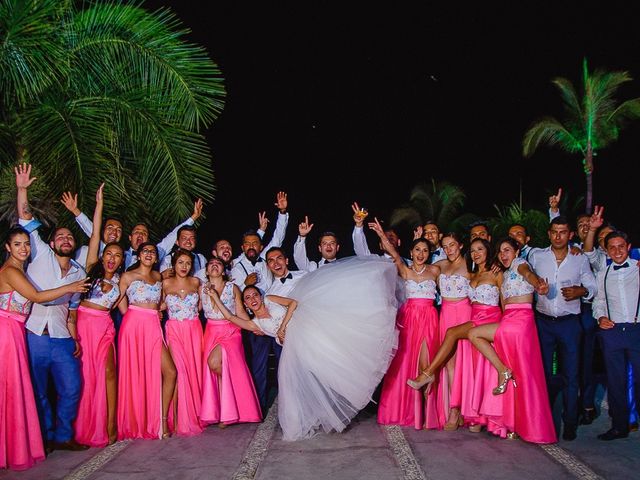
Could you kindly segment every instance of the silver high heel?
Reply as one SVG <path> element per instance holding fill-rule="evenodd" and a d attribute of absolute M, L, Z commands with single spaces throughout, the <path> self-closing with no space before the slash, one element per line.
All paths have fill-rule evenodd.
<path fill-rule="evenodd" d="M 407 384 L 412 388 L 416 390 L 420 390 L 422 388 L 426 385 L 431 386 L 435 379 L 434 375 L 426 373 L 426 371 L 422 371 L 421 374 L 424 378 L 421 380 L 408 379 Z"/>
<path fill-rule="evenodd" d="M 499 375 L 502 379 L 499 385 L 492 390 L 493 395 L 499 395 L 505 393 L 507 387 L 510 380 L 512 381 L 514 387 L 518 387 L 517 386 L 512 370 L 508 369 L 503 372 Z"/>

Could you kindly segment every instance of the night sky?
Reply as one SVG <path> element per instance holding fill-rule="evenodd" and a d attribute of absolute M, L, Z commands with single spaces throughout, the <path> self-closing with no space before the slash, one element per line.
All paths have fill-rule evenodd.
<path fill-rule="evenodd" d="M 308 213 L 317 233 L 330 228 L 342 236 L 344 254 L 351 250 L 351 202 L 358 201 L 381 219 L 406 200 L 413 186 L 433 177 L 459 185 L 467 194 L 466 210 L 484 216 L 495 215 L 494 204 L 504 205 L 518 200 L 521 182 L 525 207 L 544 208 L 549 194 L 561 186 L 573 197 L 584 195 L 585 183 L 579 158 L 543 146 L 530 161 L 522 159 L 521 140 L 528 125 L 542 115 L 561 115 L 561 101 L 550 79 L 560 75 L 579 83 L 582 58 L 586 56 L 591 67 L 629 71 L 636 80 L 620 91 L 623 99 L 640 96 L 640 35 L 635 14 L 600 1 L 600 7 L 566 6 L 566 2 L 516 2 L 488 8 L 488 2 L 476 2 L 476 6 L 442 5 L 413 9 L 394 6 L 360 9 L 321 2 L 298 2 L 293 6 L 209 3 L 177 1 L 146 1 L 146 9 L 169 6 L 192 31 L 189 39 L 206 47 L 223 72 L 228 93 L 224 113 L 206 133 L 212 152 L 217 191 L 215 203 L 207 207 L 207 219 L 200 232 L 200 250 L 207 252 L 212 239 L 224 236 L 238 249 L 242 231 L 256 226 L 258 210 L 268 210 L 275 221 L 274 195 L 279 189 L 289 193 L 291 216 L 286 245 L 296 240 L 298 222 Z M 640 122 L 623 131 L 620 140 L 597 156 L 594 175 L 595 204 L 606 204 L 605 217 L 640 240 L 640 229 L 637 225 L 638 185 L 631 173 L 640 143 Z"/>

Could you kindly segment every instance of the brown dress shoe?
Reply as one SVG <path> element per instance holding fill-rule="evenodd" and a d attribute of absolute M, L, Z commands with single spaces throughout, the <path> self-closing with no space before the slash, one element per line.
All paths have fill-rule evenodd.
<path fill-rule="evenodd" d="M 71 439 L 65 442 L 54 442 L 54 448 L 57 450 L 82 451 L 86 450 L 90 448 L 88 445 L 80 444 L 75 439 Z"/>

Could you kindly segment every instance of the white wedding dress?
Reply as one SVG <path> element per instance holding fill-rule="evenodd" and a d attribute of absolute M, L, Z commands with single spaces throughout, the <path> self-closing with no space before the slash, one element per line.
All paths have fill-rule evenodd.
<path fill-rule="evenodd" d="M 298 301 L 298 306 L 287 328 L 278 373 L 278 413 L 284 440 L 296 440 L 310 437 L 322 430 L 326 432 L 342 431 L 359 411 L 366 406 L 390 364 L 397 346 L 397 331 L 395 325 L 397 306 L 395 291 L 397 270 L 393 262 L 374 255 L 363 257 L 349 257 L 318 269 L 302 278 L 289 295 Z"/>

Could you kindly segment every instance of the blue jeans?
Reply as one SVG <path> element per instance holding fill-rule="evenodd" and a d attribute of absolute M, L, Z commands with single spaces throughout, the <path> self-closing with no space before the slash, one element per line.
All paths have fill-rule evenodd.
<path fill-rule="evenodd" d="M 72 425 L 77 415 L 77 411 L 81 390 L 81 374 L 79 360 L 72 355 L 75 349 L 75 341 L 71 338 L 51 338 L 47 335 L 37 335 L 28 331 L 27 339 L 31 372 L 37 409 L 42 430 L 46 441 L 65 442 L 71 440 L 74 435 Z M 52 375 L 57 396 L 56 414 L 55 423 L 48 395 L 48 382 L 50 373 Z"/>

